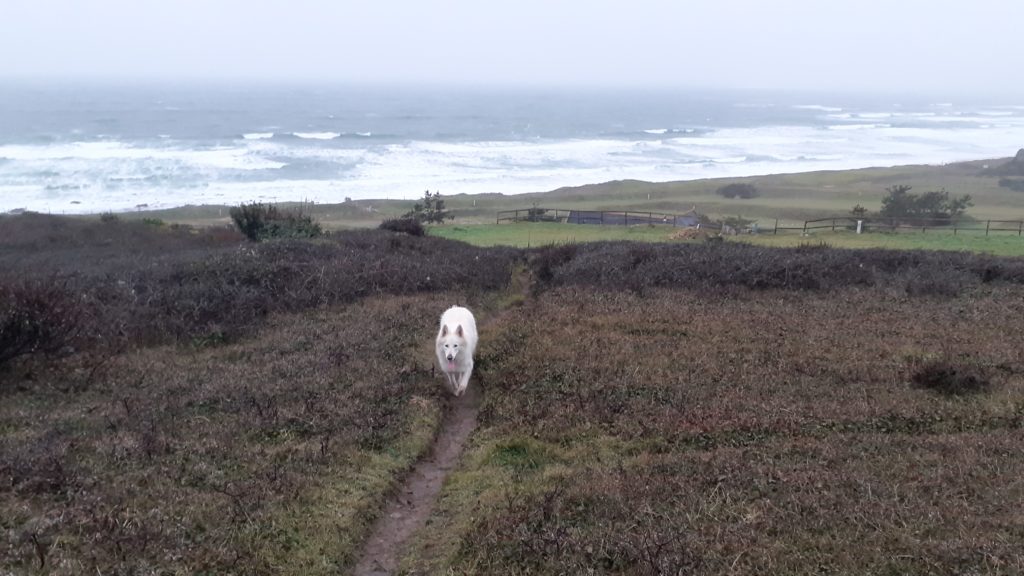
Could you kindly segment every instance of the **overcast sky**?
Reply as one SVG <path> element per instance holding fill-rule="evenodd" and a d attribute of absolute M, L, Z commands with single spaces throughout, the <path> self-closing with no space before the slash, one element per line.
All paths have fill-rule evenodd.
<path fill-rule="evenodd" d="M 660 86 L 886 91 L 970 92 L 995 96 L 1004 93 L 1024 94 L 1023 0 L 363 0 L 0 0 L 0 77 L 253 78 L 267 80 L 392 81 L 473 84 Z"/>

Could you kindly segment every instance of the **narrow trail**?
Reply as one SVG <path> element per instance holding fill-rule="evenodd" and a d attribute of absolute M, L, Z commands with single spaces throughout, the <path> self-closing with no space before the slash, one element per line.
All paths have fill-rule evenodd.
<path fill-rule="evenodd" d="M 439 432 L 427 456 L 417 462 L 372 528 L 353 573 L 357 576 L 388 576 L 394 573 L 409 544 L 411 537 L 425 525 L 435 505 L 444 481 L 461 457 L 465 443 L 476 427 L 483 394 L 481 389 L 479 376 L 474 375 L 463 395 L 451 400 Z M 529 293 L 533 278 L 526 270 L 515 270 L 510 281 L 509 290 L 525 298 Z M 508 304 L 478 324 L 478 333 L 482 335 L 487 328 L 500 322 L 509 311 Z M 432 342 L 429 348 L 429 358 L 434 362 L 434 348 Z"/>
<path fill-rule="evenodd" d="M 476 427 L 481 398 L 479 384 L 473 381 L 461 397 L 454 398 L 429 456 L 417 463 L 374 526 L 354 572 L 355 576 L 385 576 L 394 572 L 411 536 L 426 523 L 443 483 L 449 472 L 457 463 L 467 439 Z"/>

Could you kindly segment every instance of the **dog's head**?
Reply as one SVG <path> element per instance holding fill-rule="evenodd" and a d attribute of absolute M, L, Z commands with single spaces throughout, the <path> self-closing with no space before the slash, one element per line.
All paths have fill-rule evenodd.
<path fill-rule="evenodd" d="M 439 345 L 450 367 L 454 367 L 455 361 L 458 355 L 466 346 L 466 342 L 462 326 L 458 324 L 454 331 L 449 331 L 448 327 L 446 324 L 442 329 L 439 340 Z"/>

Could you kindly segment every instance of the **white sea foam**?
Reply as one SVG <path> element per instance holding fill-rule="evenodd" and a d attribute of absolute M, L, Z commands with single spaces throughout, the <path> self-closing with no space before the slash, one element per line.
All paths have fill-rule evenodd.
<path fill-rule="evenodd" d="M 293 132 L 292 134 L 297 137 L 303 139 L 326 140 L 332 140 L 340 137 L 342 133 L 336 132 Z"/>
<path fill-rule="evenodd" d="M 809 104 L 807 105 L 794 105 L 793 108 L 800 109 L 816 110 L 828 112 L 841 112 L 844 108 L 839 107 L 828 106 L 816 104 Z"/>
<path fill-rule="evenodd" d="M 18 208 L 57 212 L 90 212 L 133 209 L 143 203 L 151 208 L 202 203 L 231 204 L 248 200 L 282 201 L 306 198 L 317 202 L 339 202 L 346 198 L 418 198 L 428 188 L 446 194 L 484 192 L 521 193 L 620 179 L 659 181 L 920 163 L 929 164 L 1004 156 L 1018 149 L 1024 139 L 1024 119 L 1018 116 L 999 116 L 1000 125 L 982 128 L 977 124 L 931 120 L 951 117 L 943 114 L 904 122 L 895 114 L 889 124 L 837 124 L 835 129 L 806 126 L 771 126 L 724 129 L 657 139 L 545 139 L 522 141 L 446 142 L 417 141 L 383 144 L 372 141 L 353 140 L 320 144 L 276 139 L 239 140 L 235 146 L 188 148 L 177 142 L 138 147 L 111 141 L 41 145 L 0 145 L 0 190 L 0 212 Z M 318 168 L 314 176 L 301 170 L 310 165 Z"/>
<path fill-rule="evenodd" d="M 662 128 L 660 129 L 647 129 L 643 130 L 644 132 L 649 134 L 656 135 L 664 134 L 668 132 L 668 129 Z"/>
<path fill-rule="evenodd" d="M 255 132 L 243 134 L 243 138 L 247 140 L 253 140 L 268 139 L 272 138 L 276 134 L 273 132 Z"/>
<path fill-rule="evenodd" d="M 830 125 L 825 128 L 832 130 L 867 130 L 879 128 L 887 128 L 891 126 L 890 124 L 844 124 L 842 125 Z"/>
<path fill-rule="evenodd" d="M 372 132 L 357 132 L 356 135 L 363 137 L 372 137 Z"/>

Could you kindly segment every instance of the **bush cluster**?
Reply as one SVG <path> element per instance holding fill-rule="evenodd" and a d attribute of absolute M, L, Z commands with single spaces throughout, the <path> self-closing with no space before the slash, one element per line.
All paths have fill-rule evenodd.
<path fill-rule="evenodd" d="M 916 368 L 911 376 L 911 381 L 916 386 L 934 391 L 947 396 L 957 396 L 982 392 L 989 388 L 991 382 L 978 368 L 960 363 L 947 360 L 932 360 Z"/>
<path fill-rule="evenodd" d="M 954 295 L 970 284 L 997 281 L 1024 283 L 1024 260 L 963 253 L 930 251 L 848 250 L 825 247 L 769 248 L 736 243 L 693 245 L 646 244 L 623 242 L 606 242 L 581 245 L 573 253 L 556 247 L 537 250 L 531 260 L 536 278 L 549 285 L 593 286 L 602 288 L 635 290 L 652 287 L 668 287 L 710 290 L 737 287 L 754 289 L 831 290 L 853 286 L 882 286 L 902 289 L 912 295 Z"/>
<path fill-rule="evenodd" d="M 440 411 L 443 390 L 412 351 L 434 335 L 436 314 L 453 296 L 432 294 L 365 300 L 343 309 L 286 316 L 238 344 L 196 351 L 159 348 L 118 354 L 96 388 L 74 394 L 45 386 L 0 392 L 0 573 L 25 574 L 280 574 L 286 564 L 294 574 L 336 574 L 351 555 L 365 513 L 381 495 L 365 475 L 398 473 L 393 467 L 414 419 Z M 333 506 L 342 490 L 353 506 Z"/>
<path fill-rule="evenodd" d="M 62 286 L 53 283 L 36 281 L 24 281 L 0 284 L 0 368 L 13 359 L 35 353 L 52 353 L 72 344 L 76 339 L 81 326 L 81 310 L 74 298 Z"/>
<path fill-rule="evenodd" d="M 384 220 L 379 226 L 379 229 L 408 234 L 414 236 L 425 236 L 425 231 L 423 225 L 419 220 L 409 217 L 397 218 Z"/>
<path fill-rule="evenodd" d="M 726 198 L 732 198 L 749 199 L 761 195 L 755 185 L 747 183 L 733 183 L 718 188 L 715 193 Z"/>
<path fill-rule="evenodd" d="M 1016 525 L 1016 508 L 1005 505 L 1005 487 L 1024 472 L 1018 453 L 1022 370 L 1018 343 L 1024 336 L 1018 314 L 1024 286 L 1008 284 L 962 298 L 922 302 L 882 288 L 848 288 L 836 294 L 799 290 L 724 296 L 704 291 L 659 289 L 644 294 L 573 286 L 548 290 L 530 306 L 509 311 L 481 344 L 478 367 L 486 394 L 480 414 L 480 448 L 470 456 L 463 479 L 480 479 L 481 499 L 494 505 L 453 510 L 458 550 L 452 572 L 574 574 L 593 569 L 615 574 L 761 574 L 770 562 L 778 573 L 811 573 L 826 565 L 839 574 L 883 573 L 907 537 L 923 524 L 936 527 L 926 540 L 912 540 L 914 563 L 892 568 L 897 573 L 924 573 L 932 566 L 955 566 L 984 573 L 975 543 Z M 1000 402 L 938 398 L 920 385 L 951 395 L 994 388 Z M 1010 563 L 1023 559 L 1016 541 L 993 547 L 992 554 Z M 638 247 L 619 256 L 643 267 L 658 251 Z M 918 352 L 945 348 L 956 356 L 923 366 Z M 849 534 L 867 534 L 876 540 L 847 554 Z M 900 507 L 901 518 L 877 523 L 893 507 Z M 804 253 L 829 253 L 829 248 L 814 248 Z"/>
<path fill-rule="evenodd" d="M 483 249 L 439 238 L 397 235 L 382 231 L 355 231 L 336 234 L 320 241 L 288 240 L 250 245 L 233 232 L 227 240 L 219 234 L 172 230 L 139 223 L 91 224 L 92 228 L 126 228 L 113 236 L 117 241 L 82 241 L 101 232 L 59 219 L 53 223 L 57 231 L 52 241 L 42 238 L 13 246 L 0 243 L 0 281 L 20 278 L 61 284 L 82 312 L 90 341 L 114 346 L 176 342 L 214 342 L 235 337 L 260 323 L 268 313 L 297 311 L 328 304 L 344 303 L 375 294 L 408 294 L 454 289 L 467 294 L 505 287 L 519 251 L 500 248 Z M 49 245 L 45 252 L 34 249 L 40 244 Z M 68 224 L 74 231 L 61 231 Z"/>
<path fill-rule="evenodd" d="M 310 216 L 294 210 L 281 210 L 273 205 L 258 203 L 254 202 L 231 208 L 230 215 L 233 221 L 241 232 L 252 241 L 259 241 L 276 238 L 312 238 L 321 236 L 323 232 L 319 224 Z"/>

